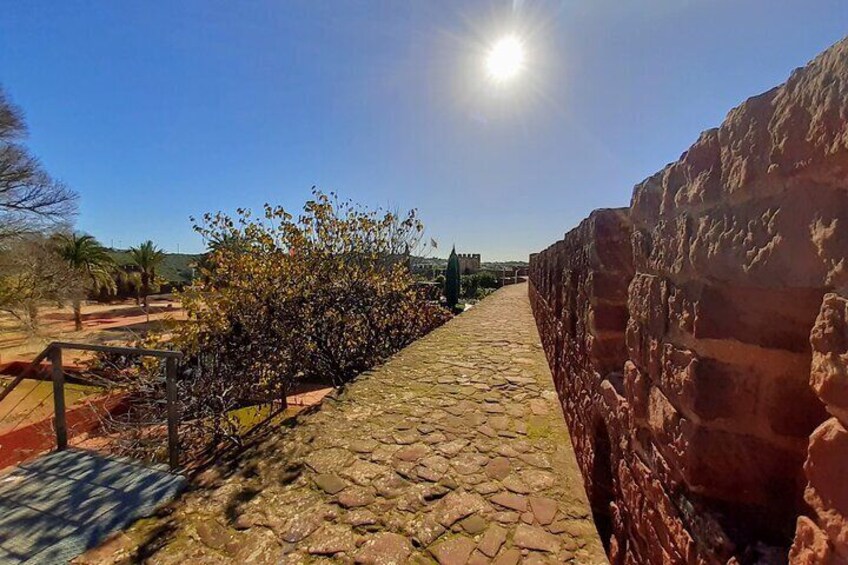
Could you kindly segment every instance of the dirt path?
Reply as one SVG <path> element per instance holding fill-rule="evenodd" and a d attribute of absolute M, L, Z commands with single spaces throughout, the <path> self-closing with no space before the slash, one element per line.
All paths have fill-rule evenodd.
<path fill-rule="evenodd" d="M 92 343 L 110 343 L 130 341 L 146 331 L 151 326 L 160 327 L 163 322 L 184 320 L 186 316 L 179 302 L 171 298 L 154 297 L 150 301 L 149 320 L 146 312 L 132 301 L 110 304 L 91 303 L 83 305 L 83 330 L 78 332 L 74 330 L 73 314 L 70 307 L 60 308 L 44 308 L 40 315 L 39 336 L 30 336 L 22 332 L 15 321 L 8 316 L 0 316 L 0 364 L 18 360 L 27 362 L 40 352 L 50 341 L 59 340 Z M 72 362 L 87 357 L 84 355 L 72 355 L 65 362 Z"/>
<path fill-rule="evenodd" d="M 80 562 L 118 562 L 131 558 L 158 563 L 438 563 L 445 565 L 472 563 L 606 563 L 605 556 L 593 524 L 577 466 L 522 284 L 502 289 L 471 310 L 401 352 L 382 367 L 360 378 L 341 395 L 327 397 L 319 412 L 302 417 L 294 428 L 282 431 L 241 457 L 236 471 L 212 473 L 162 517 L 138 523 L 126 533 L 84 557 Z"/>

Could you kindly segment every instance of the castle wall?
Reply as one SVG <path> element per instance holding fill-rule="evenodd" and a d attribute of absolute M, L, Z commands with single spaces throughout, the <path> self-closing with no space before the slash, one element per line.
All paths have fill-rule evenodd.
<path fill-rule="evenodd" d="M 721 127 L 708 131 L 677 161 L 635 187 L 630 209 L 597 211 L 553 246 L 530 258 L 531 299 L 600 532 L 606 538 L 613 563 L 674 563 L 781 562 L 795 539 L 791 558 L 799 563 L 840 562 L 848 557 L 848 478 L 848 446 L 845 429 L 848 395 L 845 298 L 848 279 L 848 40 L 844 40 L 792 75 L 786 83 L 733 109 Z"/>

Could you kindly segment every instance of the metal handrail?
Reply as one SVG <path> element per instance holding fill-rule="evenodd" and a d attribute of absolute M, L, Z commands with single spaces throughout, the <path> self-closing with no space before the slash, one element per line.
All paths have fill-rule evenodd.
<path fill-rule="evenodd" d="M 29 375 L 35 367 L 40 366 L 42 362 L 49 354 L 51 347 L 50 345 L 41 352 L 35 359 L 0 392 L 0 403 L 4 399 L 23 381 L 25 377 Z"/>
<path fill-rule="evenodd" d="M 176 382 L 178 361 L 184 356 L 181 352 L 173 351 L 111 346 L 64 342 L 52 342 L 34 359 L 32 363 L 0 393 L 0 402 L 16 387 L 31 370 L 49 356 L 52 367 L 52 378 L 54 398 L 54 421 L 58 450 L 66 450 L 68 441 L 65 408 L 64 386 L 65 382 L 62 361 L 62 349 L 154 357 L 164 359 L 166 363 L 166 398 L 169 464 L 172 470 L 179 467 L 178 425 L 179 419 L 177 404 L 177 387 Z"/>
<path fill-rule="evenodd" d="M 136 355 L 163 358 L 172 358 L 179 359 L 183 357 L 183 353 L 178 351 L 160 350 L 139 348 L 77 343 L 65 342 L 52 342 L 48 348 L 53 347 L 58 347 L 64 349 L 71 349 L 83 351 L 89 351 L 118 354 L 123 355 Z"/>

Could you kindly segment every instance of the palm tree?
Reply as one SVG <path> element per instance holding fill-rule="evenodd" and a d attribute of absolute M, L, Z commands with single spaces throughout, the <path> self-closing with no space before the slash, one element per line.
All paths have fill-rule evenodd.
<path fill-rule="evenodd" d="M 151 283 L 155 280 L 155 272 L 157 267 L 161 265 L 165 257 L 165 253 L 161 249 L 157 248 L 151 240 L 148 240 L 137 247 L 130 248 L 130 253 L 132 261 L 140 269 L 141 285 L 142 292 L 144 299 L 144 307 L 147 311 Z"/>
<path fill-rule="evenodd" d="M 57 253 L 68 265 L 72 272 L 76 275 L 81 286 L 80 292 L 74 294 L 73 303 L 74 322 L 76 331 L 82 330 L 81 305 L 82 297 L 89 292 L 98 292 L 102 289 L 106 289 L 111 292 L 115 292 L 115 282 L 112 276 L 112 272 L 115 266 L 114 261 L 107 251 L 92 235 L 59 234 L 55 237 Z"/>

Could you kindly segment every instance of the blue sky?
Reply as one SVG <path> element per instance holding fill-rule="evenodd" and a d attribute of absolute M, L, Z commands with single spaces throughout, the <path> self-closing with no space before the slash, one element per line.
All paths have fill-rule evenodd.
<path fill-rule="evenodd" d="M 265 201 L 297 209 L 315 185 L 372 206 L 417 207 L 442 255 L 455 242 L 459 251 L 483 253 L 484 259 L 519 259 L 552 243 L 594 208 L 627 205 L 633 185 L 679 156 L 704 129 L 717 125 L 732 106 L 775 85 L 848 32 L 848 3 L 844 0 L 768 0 L 356 1 L 352 0 L 145 2 L 20 1 L 6 3 L 0 22 L 0 81 L 12 99 L 25 110 L 31 132 L 29 144 L 50 171 L 76 189 L 82 198 L 77 226 L 110 244 L 125 246 L 150 238 L 168 250 L 199 251 L 202 247 L 187 218 L 208 211 L 259 208 Z M 485 76 L 483 59 L 487 46 L 508 32 L 518 35 L 526 45 L 527 65 L 519 79 L 498 87 Z"/>

